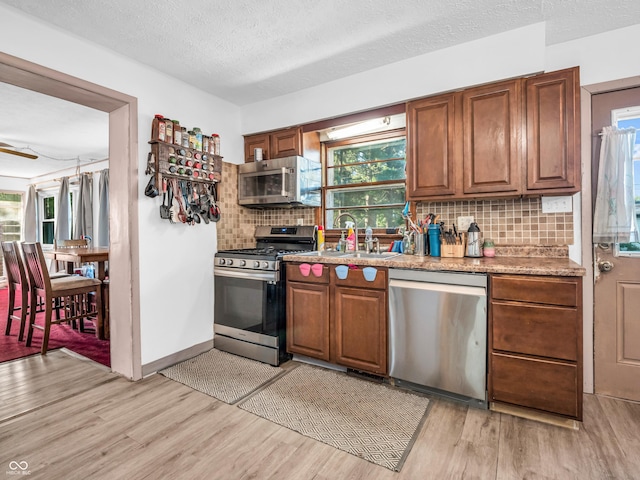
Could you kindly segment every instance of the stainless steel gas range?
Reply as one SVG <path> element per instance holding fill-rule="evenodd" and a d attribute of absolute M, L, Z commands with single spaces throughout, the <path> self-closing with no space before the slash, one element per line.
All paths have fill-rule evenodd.
<path fill-rule="evenodd" d="M 215 286 L 214 343 L 215 348 L 276 366 L 289 358 L 286 352 L 286 324 L 285 269 L 281 259 L 286 253 L 315 250 L 315 226 L 258 226 L 255 233 L 256 248 L 219 251 L 215 256 L 214 267 Z"/>

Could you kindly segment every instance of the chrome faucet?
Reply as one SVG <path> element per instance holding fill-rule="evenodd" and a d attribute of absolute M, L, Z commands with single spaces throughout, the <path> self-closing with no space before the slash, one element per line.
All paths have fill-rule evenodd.
<path fill-rule="evenodd" d="M 365 238 L 364 243 L 365 249 L 365 253 L 380 253 L 380 244 L 378 238 L 373 238 L 372 231 L 372 227 L 367 227 L 365 233 Z M 376 248 L 374 250 L 374 244 L 376 244 Z"/>
<path fill-rule="evenodd" d="M 346 212 L 341 214 L 335 219 L 334 223 L 334 227 L 339 227 L 340 225 L 340 219 L 344 216 L 348 216 L 354 224 L 355 244 L 355 251 L 357 252 L 359 251 L 358 242 L 358 231 L 357 222 L 355 218 L 349 213 Z"/>

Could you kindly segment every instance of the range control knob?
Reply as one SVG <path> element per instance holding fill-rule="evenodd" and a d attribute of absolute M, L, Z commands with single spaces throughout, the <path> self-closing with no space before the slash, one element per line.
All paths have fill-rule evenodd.
<path fill-rule="evenodd" d="M 254 268 L 258 268 L 260 267 L 260 263 L 259 261 L 255 261 L 254 264 Z"/>
<path fill-rule="evenodd" d="M 224 265 L 226 263 L 224 258 L 219 258 L 218 260 L 218 264 L 220 265 Z"/>
<path fill-rule="evenodd" d="M 228 259 L 227 261 L 227 265 L 233 265 L 233 261 L 232 259 Z"/>
<path fill-rule="evenodd" d="M 264 263 L 263 261 L 262 267 L 266 269 L 269 267 L 269 263 L 265 261 Z"/>
<path fill-rule="evenodd" d="M 244 266 L 246 265 L 246 261 L 245 260 L 241 260 L 240 262 L 240 266 Z"/>

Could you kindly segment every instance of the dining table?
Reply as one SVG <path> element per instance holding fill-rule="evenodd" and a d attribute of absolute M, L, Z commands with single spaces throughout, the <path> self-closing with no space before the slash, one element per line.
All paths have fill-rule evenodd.
<path fill-rule="evenodd" d="M 78 248 L 56 248 L 43 252 L 46 258 L 52 259 L 58 262 L 65 262 L 67 273 L 74 274 L 74 269 L 76 264 L 91 263 L 95 262 L 98 266 L 97 278 L 103 282 L 102 287 L 102 296 L 104 300 L 102 303 L 103 323 L 96 326 L 96 336 L 100 339 L 109 339 L 109 323 L 108 290 L 107 282 L 105 282 L 106 276 L 106 270 L 105 265 L 108 260 L 109 254 L 109 247 L 80 247 Z"/>
<path fill-rule="evenodd" d="M 109 254 L 109 247 L 81 247 L 79 248 L 60 248 L 44 251 L 45 257 L 61 262 L 65 262 L 67 273 L 74 274 L 74 264 L 91 263 L 96 262 L 98 266 L 98 273 L 97 278 L 103 281 L 106 277 L 106 270 L 105 265 L 108 260 Z"/>

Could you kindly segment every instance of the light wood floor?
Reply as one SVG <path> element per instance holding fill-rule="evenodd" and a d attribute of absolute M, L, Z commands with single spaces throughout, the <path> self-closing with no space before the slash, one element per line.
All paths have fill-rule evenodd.
<path fill-rule="evenodd" d="M 640 404 L 586 394 L 584 401 L 584 422 L 578 432 L 496 412 L 474 409 L 444 400 L 434 400 L 428 417 L 400 473 L 395 473 L 313 440 L 207 396 L 159 375 L 137 382 L 131 382 L 108 372 L 91 362 L 71 357 L 60 351 L 52 351 L 46 357 L 36 356 L 0 365 L 0 472 L 10 478 L 10 462 L 27 462 L 32 479 L 309 479 L 326 480 L 349 479 L 582 479 L 640 479 Z"/>

